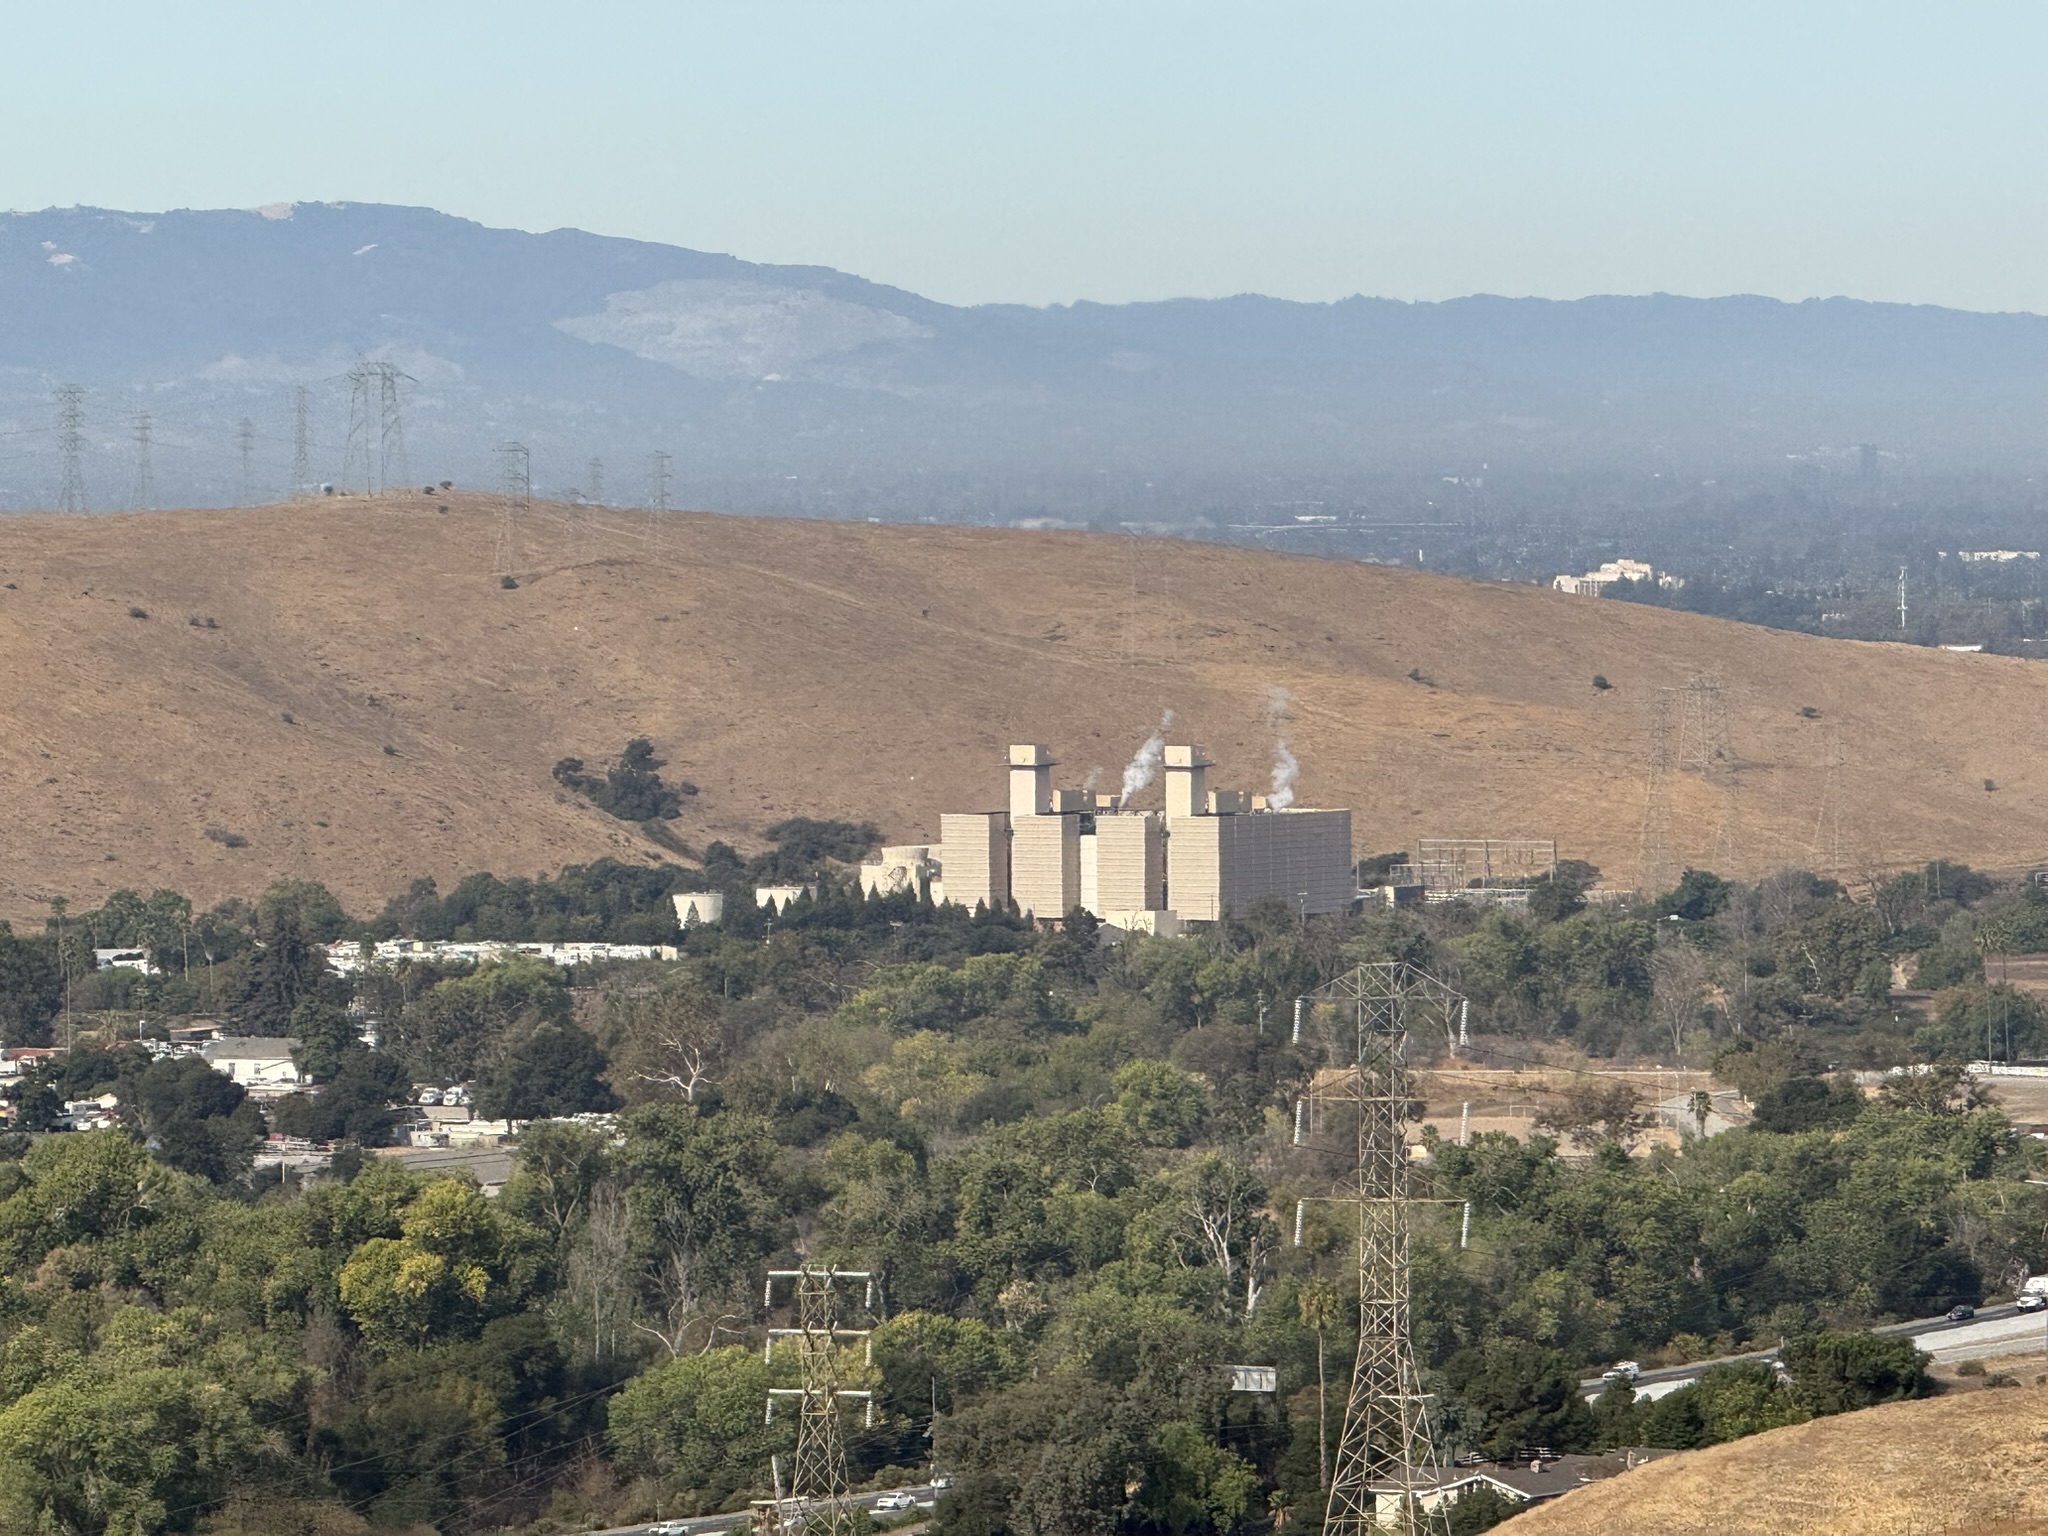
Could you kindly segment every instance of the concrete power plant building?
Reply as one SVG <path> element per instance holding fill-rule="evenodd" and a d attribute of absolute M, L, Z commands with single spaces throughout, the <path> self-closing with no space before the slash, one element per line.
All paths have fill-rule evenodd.
<path fill-rule="evenodd" d="M 1196 746 L 1164 747 L 1165 809 L 1140 811 L 1114 796 L 1053 787 L 1054 760 L 1046 746 L 1020 743 L 1008 748 L 1008 810 L 942 814 L 940 843 L 916 850 L 925 856 L 924 881 L 935 900 L 969 906 L 1015 905 L 1041 921 L 1058 921 L 1077 906 L 1118 928 L 1171 933 L 1185 921 L 1212 921 L 1242 913 L 1256 900 L 1270 897 L 1305 915 L 1347 911 L 1354 898 L 1350 811 L 1269 806 L 1264 797 L 1207 788 L 1208 761 Z"/>

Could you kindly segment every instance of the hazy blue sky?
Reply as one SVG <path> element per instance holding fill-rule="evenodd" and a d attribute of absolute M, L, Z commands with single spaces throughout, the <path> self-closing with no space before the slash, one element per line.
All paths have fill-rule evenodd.
<path fill-rule="evenodd" d="M 2032 4 L 1725 3 L 1410 0 L 1404 4 L 1097 0 L 670 0 L 666 3 L 413 0 L 14 4 L 0 6 L 0 206 L 246 206 L 287 199 L 395 200 L 532 230 L 571 225 L 776 261 L 818 262 L 956 302 L 1105 300 L 1258 291 L 1286 296 L 1761 292 L 2048 310 L 2048 5 Z"/>

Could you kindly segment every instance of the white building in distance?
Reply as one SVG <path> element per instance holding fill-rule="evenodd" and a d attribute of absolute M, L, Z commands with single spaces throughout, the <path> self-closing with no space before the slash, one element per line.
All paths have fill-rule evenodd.
<path fill-rule="evenodd" d="M 1651 583 L 1662 589 L 1675 589 L 1683 585 L 1683 579 L 1667 573 L 1660 574 L 1647 562 L 1630 559 L 1620 559 L 1603 563 L 1594 570 L 1581 575 L 1560 574 L 1553 579 L 1553 589 L 1567 594 L 1599 597 L 1620 583 Z"/>
<path fill-rule="evenodd" d="M 212 1067 L 245 1087 L 290 1086 L 302 1083 L 304 1079 L 293 1059 L 294 1040 L 286 1037 L 224 1037 L 208 1042 L 201 1047 L 200 1055 Z"/>

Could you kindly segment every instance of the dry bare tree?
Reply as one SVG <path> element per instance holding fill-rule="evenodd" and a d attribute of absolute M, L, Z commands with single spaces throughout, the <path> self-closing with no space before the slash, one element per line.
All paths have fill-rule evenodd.
<path fill-rule="evenodd" d="M 1665 944 L 1658 949 L 1650 962 L 1653 983 L 1652 1014 L 1662 1034 L 1670 1040 L 1674 1059 L 1682 1059 L 1685 1040 L 1699 1025 L 1709 976 L 1708 960 L 1696 946 L 1682 940 Z"/>

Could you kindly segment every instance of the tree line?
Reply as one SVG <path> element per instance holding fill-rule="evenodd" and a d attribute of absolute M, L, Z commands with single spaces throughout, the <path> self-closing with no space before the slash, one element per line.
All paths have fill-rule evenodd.
<path fill-rule="evenodd" d="M 566 973 L 533 961 L 331 974 L 319 943 L 357 930 L 330 895 L 299 883 L 197 917 L 173 897 L 121 898 L 0 947 L 14 1027 L 47 1037 L 68 1003 L 77 1045 L 15 1089 L 17 1107 L 114 1088 L 121 1129 L 0 1141 L 0 1526 L 80 1533 L 558 1529 L 743 1507 L 793 1428 L 763 1417 L 766 1387 L 792 1384 L 790 1359 L 762 1359 L 761 1271 L 809 1258 L 878 1273 L 873 1359 L 849 1349 L 845 1377 L 876 1392 L 875 1425 L 847 1427 L 854 1476 L 880 1485 L 953 1471 L 942 1536 L 1083 1530 L 1150 1536 L 1231 1536 L 1274 1521 L 1314 1528 L 1357 1335 L 1353 1239 L 1337 1207 L 1311 1204 L 1299 1248 L 1287 1229 L 1297 1199 L 1329 1193 L 1343 1172 L 1327 1151 L 1292 1144 L 1290 1106 L 1319 1059 L 1285 1029 L 1289 1000 L 1363 962 L 1409 959 L 1471 995 L 1479 1050 L 1552 1062 L 1575 1082 L 1540 1132 L 1428 1141 L 1415 1243 L 1414 1331 L 1443 1441 L 1464 1452 L 1703 1444 L 1928 1389 L 1919 1357 L 1859 1330 L 1986 1296 L 2015 1259 L 2042 1267 L 2040 1157 L 1951 1065 L 1997 994 L 1967 962 L 1989 945 L 2048 947 L 2048 901 L 1936 865 L 1859 900 L 1811 875 L 1737 885 L 1697 871 L 1640 907 L 1588 906 L 1576 871 L 1509 913 L 1447 908 L 1302 919 L 1274 904 L 1187 938 L 1103 942 L 1084 913 L 1047 932 L 1008 914 L 937 908 L 909 893 L 865 900 L 843 882 L 854 833 L 810 829 L 821 890 L 778 915 L 680 935 L 682 959 Z M 526 1126 L 501 1195 L 369 1153 L 308 1182 L 247 1176 L 260 1116 L 234 1086 L 185 1057 L 152 1058 L 134 1035 L 211 1006 L 249 1032 L 288 1034 L 323 1091 L 276 1104 L 271 1121 L 376 1142 L 405 1083 L 466 1080 Z M 1719 1063 L 1757 1105 L 1748 1127 L 1643 1152 L 1641 1108 L 1615 1071 L 1630 1058 Z M 1587 1404 L 1577 1381 L 1613 1358 L 1698 1359 L 1786 1340 L 1791 1377 L 1730 1367 L 1651 1405 L 1618 1388 Z M 68 969 L 80 930 L 146 943 L 166 974 L 100 983 Z M 1924 1020 L 1877 1003 L 1894 965 L 1942 986 Z M 642 871 L 591 866 L 525 889 L 643 892 Z M 1931 1065 L 1866 1096 L 1841 1069 L 1899 1060 Z M 1233 1393 L 1226 1365 L 1276 1365 L 1277 1396 Z M 379 923 L 440 921 L 437 895 Z M 616 923 L 653 910 L 657 897 L 622 895 Z M 751 878 L 736 854 L 713 879 Z"/>

